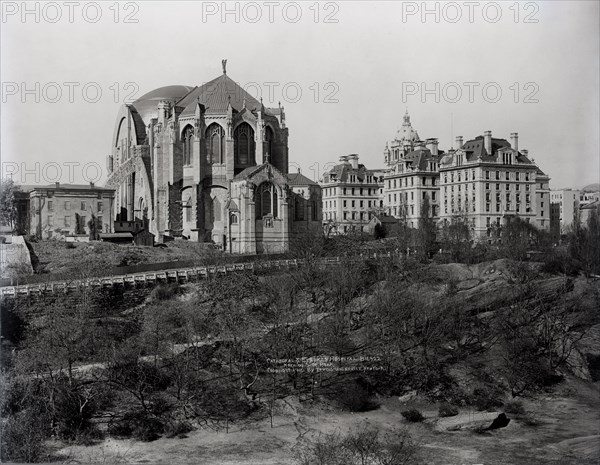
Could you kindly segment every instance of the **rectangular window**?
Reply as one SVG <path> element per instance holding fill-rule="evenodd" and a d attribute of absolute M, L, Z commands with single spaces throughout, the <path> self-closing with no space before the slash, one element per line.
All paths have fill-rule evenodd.
<path fill-rule="evenodd" d="M 487 169 L 485 172 L 485 179 L 488 180 L 490 179 L 490 173 Z"/>
<path fill-rule="evenodd" d="M 498 180 L 500 179 L 500 173 L 501 172 L 497 171 L 495 173 L 495 179 Z"/>
<path fill-rule="evenodd" d="M 435 201 L 436 199 L 436 192 L 432 192 L 432 200 Z"/>
<path fill-rule="evenodd" d="M 53 201 L 48 201 L 48 211 L 52 212 L 53 210 Z"/>
<path fill-rule="evenodd" d="M 64 226 L 67 228 L 71 227 L 71 217 L 69 216 L 65 216 L 64 219 Z"/>
<path fill-rule="evenodd" d="M 505 179 L 508 180 L 510 179 L 510 173 L 507 171 L 505 174 Z"/>
<path fill-rule="evenodd" d="M 347 206 L 347 202 L 345 199 L 343 202 L 343 207 L 346 208 Z"/>
<path fill-rule="evenodd" d="M 83 201 L 81 203 L 81 208 L 79 208 L 83 211 L 86 211 L 86 203 L 87 202 Z"/>
<path fill-rule="evenodd" d="M 54 216 L 50 215 L 48 217 L 48 227 L 52 228 L 54 225 L 53 217 Z"/>
<path fill-rule="evenodd" d="M 97 205 L 97 209 L 98 213 L 102 213 L 103 211 L 103 202 L 98 202 Z"/>
<path fill-rule="evenodd" d="M 70 210 L 71 208 L 71 202 L 69 201 L 65 201 L 65 210 Z"/>
<path fill-rule="evenodd" d="M 98 224 L 98 228 L 101 232 L 103 228 L 103 216 L 98 216 L 97 220 Z M 237 219 L 237 216 L 236 217 Z"/>

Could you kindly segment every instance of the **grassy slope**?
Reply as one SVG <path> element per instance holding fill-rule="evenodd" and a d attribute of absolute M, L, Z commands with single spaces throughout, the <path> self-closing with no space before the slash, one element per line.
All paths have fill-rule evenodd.
<path fill-rule="evenodd" d="M 475 434 L 472 429 L 481 424 L 490 424 L 497 413 L 481 413 L 469 408 L 462 408 L 458 417 L 440 419 L 437 415 L 437 406 L 420 397 L 380 399 L 381 407 L 374 411 L 358 414 L 337 411 L 327 404 L 312 406 L 301 404 L 293 397 L 287 399 L 291 405 L 284 409 L 274 419 L 275 428 L 270 428 L 269 419 L 232 425 L 228 435 L 223 430 L 201 429 L 191 432 L 184 438 L 162 439 L 149 443 L 109 439 L 91 447 L 75 446 L 61 449 L 60 453 L 82 462 L 195 464 L 200 463 L 219 465 L 243 464 L 256 465 L 291 464 L 290 451 L 299 440 L 321 432 L 344 431 L 365 419 L 385 427 L 406 426 L 421 446 L 422 463 L 437 465 L 472 464 L 501 465 L 510 464 L 537 465 L 566 464 L 578 465 L 597 464 L 600 459 L 600 384 L 569 376 L 563 382 L 553 388 L 524 400 L 525 409 L 537 420 L 538 425 L 530 426 L 523 420 L 509 414 L 512 420 L 508 427 L 491 433 Z M 438 273 L 441 279 L 454 278 L 458 294 L 468 306 L 483 307 L 506 298 L 511 288 L 505 260 L 471 266 L 453 264 L 429 267 L 431 272 Z M 593 305 L 592 290 L 598 291 L 598 282 L 590 283 L 579 277 L 567 298 L 586 306 Z M 427 419 L 421 424 L 408 424 L 399 413 L 408 406 L 420 408 Z M 553 290 L 563 278 L 547 277 L 536 284 L 540 290 Z M 437 298 L 444 287 L 438 283 L 431 283 L 428 291 L 431 298 Z M 600 341 L 591 339 L 586 342 L 587 350 L 600 353 Z"/>

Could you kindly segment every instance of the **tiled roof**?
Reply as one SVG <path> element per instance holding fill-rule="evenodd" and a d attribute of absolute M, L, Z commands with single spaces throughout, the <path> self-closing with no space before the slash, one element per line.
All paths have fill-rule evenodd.
<path fill-rule="evenodd" d="M 314 186 L 318 186 L 318 184 L 307 177 L 298 172 L 298 173 L 287 174 L 288 182 L 289 186 L 308 186 L 306 185 Z"/>
<path fill-rule="evenodd" d="M 246 108 L 251 111 L 262 108 L 262 104 L 241 87 L 226 74 L 220 76 L 196 88 L 175 104 L 179 107 L 184 107 L 181 116 L 194 114 L 196 109 L 196 104 L 198 101 L 205 106 L 207 114 L 222 113 L 226 113 L 229 102 L 235 111 L 241 111 L 244 105 L 245 99 Z M 266 113 L 271 114 L 269 110 L 265 109 Z"/>

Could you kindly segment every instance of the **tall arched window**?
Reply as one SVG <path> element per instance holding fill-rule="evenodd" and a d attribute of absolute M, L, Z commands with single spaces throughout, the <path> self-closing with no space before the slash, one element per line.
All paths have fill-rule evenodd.
<path fill-rule="evenodd" d="M 271 127 L 267 126 L 265 131 L 266 149 L 266 154 L 270 155 L 268 156 L 271 161 L 273 158 L 273 147 L 274 135 L 273 131 Z"/>
<path fill-rule="evenodd" d="M 192 146 L 193 140 L 193 128 L 191 125 L 187 125 L 184 129 L 182 134 L 183 148 L 183 162 L 184 166 L 190 165 L 191 163 Z"/>
<path fill-rule="evenodd" d="M 278 210 L 277 206 L 278 200 L 276 187 L 272 183 L 266 182 L 257 187 L 255 198 L 256 218 L 262 218 L 270 214 L 274 217 L 278 217 Z"/>
<path fill-rule="evenodd" d="M 254 163 L 255 155 L 254 132 L 248 123 L 242 123 L 234 130 L 234 142 L 235 160 L 237 164 L 245 165 Z"/>
<path fill-rule="evenodd" d="M 207 162 L 210 164 L 220 164 L 224 163 L 224 135 L 225 133 L 222 127 L 218 123 L 213 123 L 206 129 L 207 149 Z"/>

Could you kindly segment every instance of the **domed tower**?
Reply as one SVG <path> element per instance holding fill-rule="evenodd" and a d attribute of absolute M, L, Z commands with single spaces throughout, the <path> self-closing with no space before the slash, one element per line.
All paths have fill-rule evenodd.
<path fill-rule="evenodd" d="M 242 88 L 227 75 L 224 62 L 222 75 L 200 86 L 170 86 L 160 88 L 146 94 L 132 104 L 123 106 L 120 110 L 113 139 L 113 149 L 108 161 L 110 176 L 106 184 L 117 189 L 117 197 L 115 215 L 128 220 L 148 216 L 150 229 L 158 238 L 184 236 L 194 240 L 224 243 L 227 226 L 226 206 L 230 197 L 231 183 L 236 175 L 253 166 L 268 162 L 285 175 L 288 171 L 288 134 L 283 107 L 268 108 Z"/>

